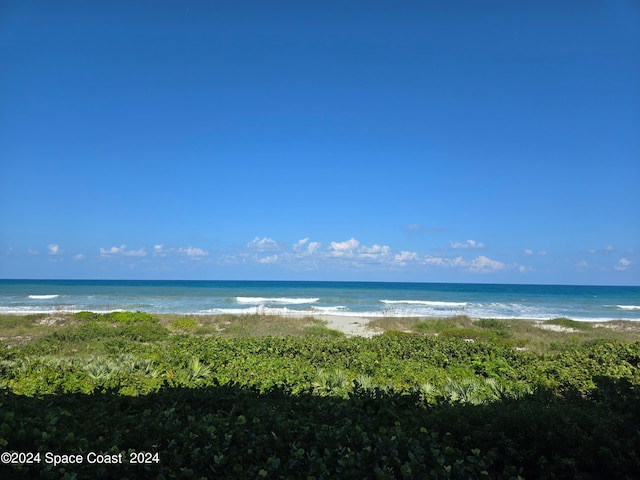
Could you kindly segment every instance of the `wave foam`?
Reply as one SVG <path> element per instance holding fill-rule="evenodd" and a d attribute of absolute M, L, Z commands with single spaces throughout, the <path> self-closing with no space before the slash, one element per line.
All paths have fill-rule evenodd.
<path fill-rule="evenodd" d="M 316 306 L 312 306 L 311 309 L 313 312 L 317 312 L 323 314 L 327 314 L 338 313 L 348 311 L 348 307 L 339 305 L 337 306 L 326 306 L 322 307 Z"/>
<path fill-rule="evenodd" d="M 624 310 L 640 310 L 640 306 L 636 305 L 617 305 L 617 308 Z"/>
<path fill-rule="evenodd" d="M 454 302 L 434 301 L 412 300 L 380 300 L 380 302 L 387 304 L 400 304 L 417 305 L 421 305 L 435 307 L 466 307 L 468 302 Z"/>
<path fill-rule="evenodd" d="M 60 296 L 56 294 L 52 294 L 54 295 L 29 295 L 28 298 L 33 299 L 52 299 L 57 298 Z"/>
<path fill-rule="evenodd" d="M 317 298 L 299 298 L 277 297 L 236 297 L 236 301 L 239 303 L 252 304 L 275 303 L 288 304 L 299 304 L 314 303 L 320 300 Z"/>
<path fill-rule="evenodd" d="M 249 315 L 255 314 L 264 315 L 275 315 L 284 316 L 298 313 L 297 311 L 289 309 L 285 307 L 273 308 L 258 306 L 252 306 L 254 307 L 240 308 L 213 308 L 200 311 L 196 314 L 214 314 Z"/>

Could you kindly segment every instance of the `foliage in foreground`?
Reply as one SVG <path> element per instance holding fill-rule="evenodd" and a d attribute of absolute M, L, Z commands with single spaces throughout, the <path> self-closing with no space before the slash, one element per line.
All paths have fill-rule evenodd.
<path fill-rule="evenodd" d="M 518 478 L 635 478 L 640 465 L 640 344 L 611 341 L 573 342 L 546 354 L 517 350 L 501 342 L 471 341 L 394 332 L 367 339 L 326 335 L 322 330 L 305 337 L 224 338 L 172 333 L 152 317 L 129 314 L 111 318 L 89 317 L 18 347 L 0 348 L 0 450 L 66 454 L 123 453 L 123 465 L 0 465 L 5 478 L 190 478 Z M 140 466 L 125 463 L 131 451 L 157 453 L 158 462 Z M 174 325 L 177 331 L 191 331 L 194 323 L 181 320 Z M 497 329 L 502 327 L 487 321 L 478 328 Z"/>

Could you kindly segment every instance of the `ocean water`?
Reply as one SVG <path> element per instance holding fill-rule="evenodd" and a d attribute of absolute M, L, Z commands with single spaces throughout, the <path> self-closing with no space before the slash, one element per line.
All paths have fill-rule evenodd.
<path fill-rule="evenodd" d="M 640 287 L 476 284 L 351 282 L 255 281 L 133 281 L 71 280 L 0 280 L 0 313 L 44 313 L 89 311 L 104 312 L 129 310 L 156 313 L 202 314 L 245 313 L 289 314 L 294 313 L 376 317 L 389 316 L 412 316 L 444 317 L 462 314 L 475 318 L 545 319 L 563 317 L 586 321 L 598 321 L 618 319 L 640 320 Z"/>

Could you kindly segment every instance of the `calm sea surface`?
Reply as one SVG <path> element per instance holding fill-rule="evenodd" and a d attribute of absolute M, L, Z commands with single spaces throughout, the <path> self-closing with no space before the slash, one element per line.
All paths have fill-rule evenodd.
<path fill-rule="evenodd" d="M 278 314 L 297 313 L 319 313 L 347 316 L 449 316 L 463 314 L 476 318 L 501 318 L 546 319 L 562 316 L 578 320 L 592 321 L 617 319 L 640 320 L 640 287 L 470 284 L 267 281 L 166 281 L 0 280 L 0 313 L 75 312 L 85 310 L 100 312 L 124 310 L 164 313 L 204 314 L 261 312 Z"/>

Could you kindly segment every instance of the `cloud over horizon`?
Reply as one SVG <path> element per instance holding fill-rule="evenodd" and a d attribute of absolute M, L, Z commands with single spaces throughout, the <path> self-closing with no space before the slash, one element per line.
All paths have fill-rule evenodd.
<path fill-rule="evenodd" d="M 546 250 L 520 249 L 520 254 L 531 261 L 527 264 L 508 262 L 499 256 L 471 255 L 474 251 L 485 248 L 485 244 L 474 240 L 448 242 L 452 250 L 437 244 L 420 251 L 406 249 L 397 251 L 392 246 L 381 243 L 366 244 L 354 236 L 341 240 L 326 241 L 326 246 L 307 235 L 294 242 L 279 241 L 268 236 L 257 236 L 240 247 L 221 249 L 214 256 L 203 246 L 167 246 L 161 242 L 131 250 L 126 244 L 98 248 L 99 255 L 92 258 L 114 259 L 113 266 L 126 264 L 114 260 L 127 258 L 127 268 L 148 271 L 176 271 L 184 266 L 204 274 L 206 265 L 223 267 L 238 266 L 260 268 L 255 272 L 290 273 L 316 272 L 322 276 L 329 272 L 344 274 L 348 272 L 373 274 L 406 275 L 410 278 L 417 275 L 444 275 L 446 279 L 461 275 L 496 274 L 502 272 L 512 272 L 524 275 L 551 268 L 550 260 L 558 261 L 557 253 L 552 253 L 550 259 L 542 261 L 547 254 Z M 602 259 L 609 259 L 607 265 L 593 261 L 588 262 L 579 257 L 571 259 L 567 257 L 564 262 L 572 265 L 576 272 L 584 274 L 595 270 L 614 272 L 620 275 L 633 271 L 632 250 L 625 256 L 612 261 L 611 253 L 617 250 L 610 247 L 599 249 Z M 70 253 L 66 256 L 58 243 L 44 244 L 48 264 L 60 263 L 67 257 L 77 265 L 93 257 L 80 253 Z M 26 253 L 36 260 L 38 251 L 27 249 Z M 588 249 L 582 250 L 575 255 L 589 253 Z M 194 261 L 187 265 L 181 257 Z M 460 277 L 472 282 L 474 277 Z M 459 254 L 446 254 L 457 249 Z M 269 267 L 266 271 L 260 266 Z"/>
<path fill-rule="evenodd" d="M 305 255 L 312 255 L 320 248 L 321 244 L 320 242 L 309 242 L 309 236 L 300 240 L 294 244 L 293 248 L 294 252 L 299 253 Z"/>
<path fill-rule="evenodd" d="M 290 267 L 295 267 L 296 263 L 313 257 L 315 267 L 332 265 L 357 269 L 376 265 L 382 268 L 417 268 L 421 266 L 427 267 L 456 268 L 472 273 L 490 273 L 510 268 L 504 262 L 481 255 L 470 259 L 466 259 L 460 255 L 453 257 L 443 256 L 421 255 L 416 252 L 404 250 L 395 254 L 390 246 L 375 243 L 370 246 L 364 245 L 354 237 L 341 241 L 331 241 L 326 249 L 320 250 L 320 242 L 310 242 L 308 236 L 294 243 L 290 251 L 284 251 L 277 255 L 246 257 L 241 257 L 246 260 L 253 258 L 254 262 L 261 264 L 286 264 Z M 272 246 L 280 244 L 271 239 L 261 239 L 257 237 L 247 245 L 249 250 L 254 249 L 256 245 L 264 244 Z M 464 248 L 483 248 L 483 245 L 473 241 L 467 241 Z M 514 265 L 514 269 L 518 269 L 519 265 Z M 235 256 L 236 261 L 242 256 Z"/>
<path fill-rule="evenodd" d="M 120 247 L 102 248 L 99 249 L 101 256 L 105 257 L 114 256 L 137 257 L 143 257 L 147 255 L 144 247 L 137 250 L 127 250 L 126 245 L 122 244 Z"/>
<path fill-rule="evenodd" d="M 280 250 L 278 243 L 272 239 L 267 237 L 259 238 L 257 235 L 254 239 L 247 243 L 247 248 L 260 252 L 267 252 Z"/>
<path fill-rule="evenodd" d="M 479 242 L 477 242 L 474 240 L 468 240 L 465 242 L 451 242 L 450 244 L 451 248 L 456 249 L 481 249 L 485 248 L 484 244 Z"/>

